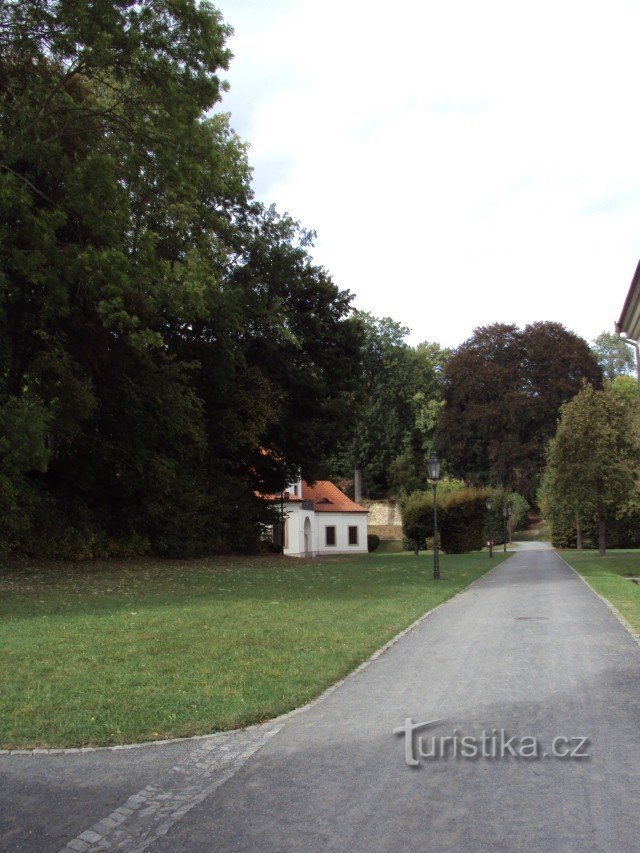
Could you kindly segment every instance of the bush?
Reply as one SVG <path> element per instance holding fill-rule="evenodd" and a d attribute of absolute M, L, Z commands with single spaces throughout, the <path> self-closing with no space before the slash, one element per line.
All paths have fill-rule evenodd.
<path fill-rule="evenodd" d="M 484 544 L 486 514 L 486 501 L 490 492 L 486 490 L 459 487 L 454 490 L 445 490 L 443 495 L 438 494 L 438 508 L 440 543 L 443 550 L 448 553 L 464 553 L 475 550 L 481 550 Z M 405 549 L 423 549 L 428 546 L 427 537 L 433 536 L 433 497 L 431 492 L 416 492 L 402 503 L 403 530 Z"/>
<path fill-rule="evenodd" d="M 484 543 L 485 522 L 487 514 L 486 501 L 490 491 L 469 488 L 464 490 L 453 492 L 443 498 L 439 522 L 442 548 L 447 553 L 466 553 L 483 549 Z"/>
<path fill-rule="evenodd" d="M 372 552 L 376 550 L 380 544 L 380 537 L 375 534 L 368 534 L 367 539 L 367 544 L 368 552 Z"/>
<path fill-rule="evenodd" d="M 433 534 L 433 499 L 431 494 L 427 492 L 415 492 L 404 501 L 401 506 L 404 540 L 407 544 L 402 546 L 407 550 L 423 550 L 426 546 L 426 539 L 429 533 Z"/>

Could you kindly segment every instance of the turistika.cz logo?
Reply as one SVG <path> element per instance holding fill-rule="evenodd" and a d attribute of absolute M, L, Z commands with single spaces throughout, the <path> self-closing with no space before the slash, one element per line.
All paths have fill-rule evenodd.
<path fill-rule="evenodd" d="M 504 729 L 483 730 L 480 735 L 462 735 L 458 729 L 454 729 L 452 734 L 439 736 L 418 734 L 418 731 L 445 721 L 439 719 L 422 722 L 414 722 L 412 718 L 406 718 L 403 726 L 393 728 L 393 735 L 404 735 L 405 761 L 408 766 L 419 766 L 421 761 L 459 759 L 502 759 L 506 758 L 527 759 L 553 758 L 566 760 L 589 758 L 589 737 L 559 735 L 551 740 L 550 746 L 547 750 L 538 737 L 529 735 L 521 736 L 513 735 L 509 736 Z"/>

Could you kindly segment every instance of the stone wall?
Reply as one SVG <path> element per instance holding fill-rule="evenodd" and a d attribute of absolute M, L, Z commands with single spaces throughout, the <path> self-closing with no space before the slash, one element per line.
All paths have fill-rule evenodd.
<path fill-rule="evenodd" d="M 402 527 L 402 515 L 397 501 L 373 501 L 361 500 L 362 506 L 369 510 L 368 523 L 369 527 Z"/>

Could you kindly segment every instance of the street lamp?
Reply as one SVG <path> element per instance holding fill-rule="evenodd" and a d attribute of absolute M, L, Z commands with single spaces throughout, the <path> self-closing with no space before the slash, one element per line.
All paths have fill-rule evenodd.
<path fill-rule="evenodd" d="M 488 542 L 489 546 L 489 555 L 491 559 L 493 556 L 492 525 L 492 517 L 491 513 L 493 506 L 493 501 L 491 496 L 486 499 L 487 517 L 487 529 L 489 538 Z"/>
<path fill-rule="evenodd" d="M 434 580 L 440 580 L 439 553 L 437 511 L 437 485 L 440 478 L 440 463 L 434 451 L 432 452 L 427 462 L 428 478 L 431 483 L 433 489 L 434 503 L 434 575 L 433 573 Z"/>
<path fill-rule="evenodd" d="M 509 544 L 512 544 L 512 529 L 511 518 L 513 513 L 513 509 L 511 504 L 507 504 L 507 509 L 508 529 L 509 535 Z"/>
<path fill-rule="evenodd" d="M 506 505 L 503 505 L 502 512 L 503 516 L 504 540 L 504 551 L 506 554 L 507 548 L 507 524 L 508 510 Z"/>

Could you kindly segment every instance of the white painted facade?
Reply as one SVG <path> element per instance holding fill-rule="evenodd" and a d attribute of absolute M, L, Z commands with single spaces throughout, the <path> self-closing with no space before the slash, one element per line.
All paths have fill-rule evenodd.
<path fill-rule="evenodd" d="M 367 512 L 315 510 L 311 501 L 284 500 L 283 506 L 285 518 L 284 546 L 283 551 L 285 555 L 299 557 L 338 554 L 358 554 L 367 553 Z M 298 497 L 302 494 L 301 483 L 297 482 L 286 490 L 292 495 Z"/>

